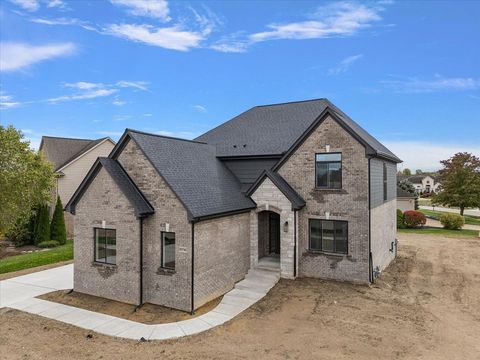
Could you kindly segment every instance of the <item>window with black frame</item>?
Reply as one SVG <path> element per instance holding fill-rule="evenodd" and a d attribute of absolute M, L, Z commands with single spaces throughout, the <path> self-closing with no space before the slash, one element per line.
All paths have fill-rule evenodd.
<path fill-rule="evenodd" d="M 116 229 L 94 228 L 95 256 L 95 262 L 116 265 Z"/>
<path fill-rule="evenodd" d="M 175 270 L 175 233 L 169 232 L 162 232 L 162 255 L 161 267 L 166 269 Z"/>
<path fill-rule="evenodd" d="M 317 219 L 309 219 L 310 236 L 309 249 L 315 251 L 321 251 L 333 253 L 348 254 L 348 222 L 346 221 L 327 220 Z"/>
<path fill-rule="evenodd" d="M 315 183 L 316 188 L 323 189 L 342 189 L 342 153 L 322 153 L 320 154 L 316 154 L 316 171 L 315 169 L 316 176 Z"/>

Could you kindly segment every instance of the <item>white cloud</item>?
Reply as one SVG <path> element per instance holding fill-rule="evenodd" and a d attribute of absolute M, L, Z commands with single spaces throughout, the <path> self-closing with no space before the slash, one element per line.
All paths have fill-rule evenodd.
<path fill-rule="evenodd" d="M 480 146 L 478 145 L 438 143 L 418 141 L 382 141 L 383 144 L 404 161 L 401 165 L 402 168 L 419 169 L 427 171 L 433 171 L 441 168 L 440 161 L 449 158 L 458 152 L 462 152 L 464 151 L 476 154 L 478 157 L 480 154 Z"/>
<path fill-rule="evenodd" d="M 267 25 L 268 30 L 247 35 L 239 33 L 227 36 L 212 45 L 211 48 L 221 52 L 232 52 L 237 53 L 246 51 L 250 45 L 260 42 L 283 39 L 299 40 L 306 39 L 319 39 L 323 38 L 352 36 L 356 34 L 361 30 L 370 27 L 374 23 L 383 19 L 380 15 L 384 8 L 385 3 L 373 3 L 363 4 L 353 1 L 342 1 L 340 2 L 333 2 L 324 6 L 319 7 L 309 18 L 301 21 L 285 23 L 280 24 L 276 23 Z"/>
<path fill-rule="evenodd" d="M 410 93 L 423 93 L 447 91 L 463 91 L 480 89 L 480 79 L 470 78 L 472 77 L 465 78 L 457 77 L 447 78 L 437 75 L 432 79 L 426 80 L 414 77 L 389 79 L 381 81 L 383 85 L 397 92 Z"/>
<path fill-rule="evenodd" d="M 32 12 L 36 11 L 38 10 L 40 6 L 39 1 L 35 0 L 11 0 L 9 1 L 27 11 Z"/>
<path fill-rule="evenodd" d="M 149 113 L 144 113 L 143 116 L 146 117 L 150 117 L 154 115 L 150 113 Z"/>
<path fill-rule="evenodd" d="M 55 8 L 53 7 L 60 8 L 65 8 L 66 6 L 66 4 L 61 0 L 47 0 L 47 7 L 50 8 Z"/>
<path fill-rule="evenodd" d="M 113 24 L 108 29 L 108 33 L 115 36 L 142 43 L 152 46 L 162 47 L 163 48 L 182 51 L 187 51 L 191 48 L 198 47 L 201 41 L 205 39 L 206 34 L 201 32 L 184 30 L 178 25 L 171 27 L 157 28 L 150 25 L 124 24 Z"/>
<path fill-rule="evenodd" d="M 71 83 L 67 83 L 64 85 L 65 87 L 74 88 L 81 90 L 90 90 L 96 88 L 103 87 L 105 86 L 101 83 L 95 83 L 87 82 L 79 81 L 81 82 Z"/>
<path fill-rule="evenodd" d="M 122 6 L 128 8 L 128 13 L 135 16 L 142 16 L 155 18 L 159 19 L 163 21 L 170 21 L 168 3 L 166 0 L 110 0 L 112 4 Z"/>
<path fill-rule="evenodd" d="M 267 26 L 270 30 L 256 33 L 250 35 L 250 39 L 255 42 L 278 39 L 307 39 L 324 38 L 338 36 L 350 36 L 355 34 L 361 29 L 371 26 L 372 22 L 379 21 L 381 18 L 379 14 L 383 8 L 354 2 L 345 1 L 341 2 L 337 2 L 318 8 L 311 20 L 281 24 L 271 24 Z"/>
<path fill-rule="evenodd" d="M 207 112 L 207 110 L 204 106 L 200 105 L 194 105 L 194 107 L 198 112 L 205 113 Z"/>
<path fill-rule="evenodd" d="M 43 45 L 33 45 L 24 43 L 8 42 L 2 42 L 0 45 L 0 52 L 3 56 L 0 56 L 0 71 L 5 72 L 14 71 L 26 68 L 36 63 L 58 57 L 71 55 L 75 53 L 77 47 L 72 43 L 55 43 Z"/>
<path fill-rule="evenodd" d="M 0 94 L 0 109 L 9 109 L 18 107 L 22 104 L 20 102 L 16 101 L 13 100 L 12 96 L 7 95 L 3 92 L 1 93 Z"/>
<path fill-rule="evenodd" d="M 128 88 L 126 87 L 135 88 L 141 90 L 146 91 L 149 89 L 147 88 L 148 82 L 142 81 L 122 81 L 124 80 L 117 82 L 117 84 L 116 85 L 123 88 Z"/>
<path fill-rule="evenodd" d="M 122 106 L 126 104 L 128 102 L 117 99 L 114 99 L 112 102 L 113 105 L 118 106 Z"/>
<path fill-rule="evenodd" d="M 350 56 L 344 59 L 336 66 L 328 70 L 328 74 L 331 75 L 338 75 L 338 74 L 346 72 L 354 62 L 363 57 L 363 54 L 358 54 L 356 55 Z"/>
<path fill-rule="evenodd" d="M 79 100 L 92 99 L 100 97 L 110 96 L 118 91 L 118 89 L 93 89 L 95 90 L 90 90 L 80 93 L 76 94 L 57 97 L 46 100 L 51 103 L 56 103 L 75 100 Z"/>

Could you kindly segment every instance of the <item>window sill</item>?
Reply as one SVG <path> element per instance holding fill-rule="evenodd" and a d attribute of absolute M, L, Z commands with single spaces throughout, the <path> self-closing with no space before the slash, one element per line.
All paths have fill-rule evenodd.
<path fill-rule="evenodd" d="M 331 257 L 345 258 L 349 258 L 352 256 L 347 253 L 339 253 L 329 252 L 317 250 L 305 249 L 307 255 L 313 255 L 311 256 L 321 255 Z"/>
<path fill-rule="evenodd" d="M 314 190 L 316 191 L 323 192 L 338 193 L 342 193 L 346 191 L 342 188 L 338 189 L 328 188 L 321 188 L 315 187 Z"/>
<path fill-rule="evenodd" d="M 102 262 L 93 261 L 92 264 L 92 265 L 97 267 L 112 268 L 116 268 L 117 266 L 117 264 L 104 263 Z"/>
<path fill-rule="evenodd" d="M 157 274 L 160 275 L 165 275 L 170 276 L 175 274 L 177 272 L 173 269 L 169 269 L 160 267 L 159 269 L 158 267 Z"/>

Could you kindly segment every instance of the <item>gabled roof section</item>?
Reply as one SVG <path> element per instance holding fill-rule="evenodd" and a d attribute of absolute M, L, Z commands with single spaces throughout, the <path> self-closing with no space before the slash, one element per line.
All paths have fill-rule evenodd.
<path fill-rule="evenodd" d="M 74 214 L 76 205 L 83 195 L 101 168 L 103 167 L 115 182 L 134 208 L 137 217 L 144 217 L 154 213 L 154 209 L 123 168 L 117 160 L 103 157 L 99 157 L 96 161 L 89 172 L 65 207 L 66 210 Z"/>
<path fill-rule="evenodd" d="M 216 147 L 200 142 L 151 134 L 127 129 L 116 149 L 112 151 L 111 157 L 117 157 L 125 143 L 130 137 L 136 143 L 157 171 L 167 183 L 186 209 L 190 220 L 195 220 L 221 214 L 246 210 L 255 208 L 255 203 L 241 192 L 241 184 L 225 165 L 216 156 Z"/>
<path fill-rule="evenodd" d="M 327 99 L 315 99 L 311 100 L 268 105 L 256 106 L 200 136 L 196 140 L 208 143 L 217 147 L 217 156 L 221 157 L 244 156 L 257 156 L 285 154 L 316 125 L 323 119 L 327 112 L 334 116 L 336 120 L 362 143 L 372 155 L 383 157 L 395 162 L 402 161 Z"/>
<path fill-rule="evenodd" d="M 304 207 L 306 203 L 304 199 L 297 193 L 283 177 L 279 174 L 270 170 L 266 170 L 262 172 L 262 173 L 252 186 L 247 190 L 246 194 L 250 197 L 261 184 L 265 178 L 269 178 L 286 197 L 290 201 L 292 205 L 292 209 L 298 210 Z"/>
<path fill-rule="evenodd" d="M 398 186 L 397 187 L 397 198 L 414 198 L 417 197 L 413 194 L 405 190 Z"/>
<path fill-rule="evenodd" d="M 110 139 L 107 137 L 101 138 L 96 140 L 88 139 L 64 138 L 60 137 L 43 136 L 41 141 L 39 150 L 43 151 L 47 159 L 48 160 L 53 163 L 55 172 L 67 164 L 74 160 L 81 155 L 99 144 L 106 139 Z"/>

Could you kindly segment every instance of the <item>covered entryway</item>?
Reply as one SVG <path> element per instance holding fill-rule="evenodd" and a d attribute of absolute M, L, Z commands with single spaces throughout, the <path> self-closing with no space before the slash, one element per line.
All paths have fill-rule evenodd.
<path fill-rule="evenodd" d="M 280 265 L 280 251 L 281 247 L 280 242 L 280 215 L 272 211 L 260 211 L 258 215 L 258 265 L 262 267 L 271 267 L 278 268 Z"/>

